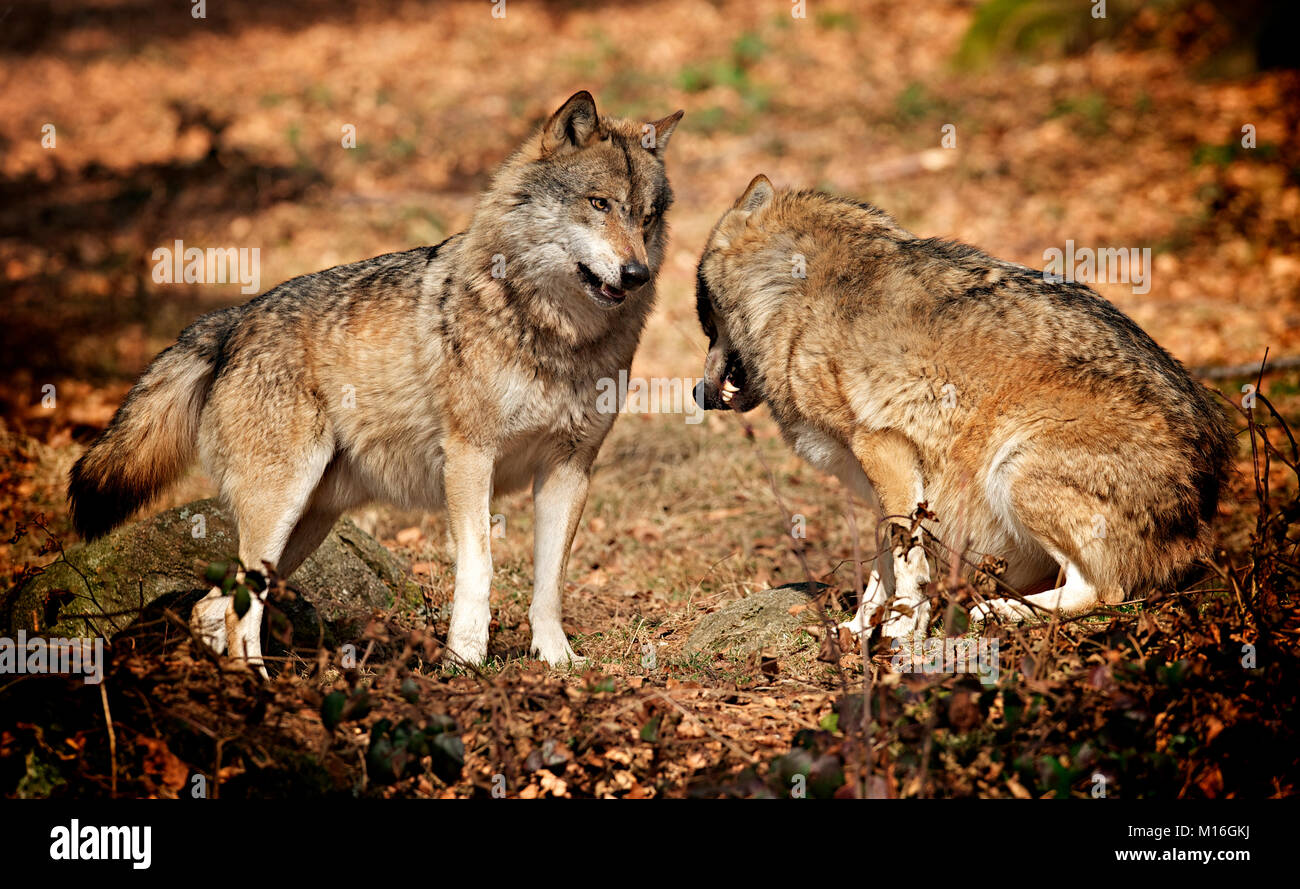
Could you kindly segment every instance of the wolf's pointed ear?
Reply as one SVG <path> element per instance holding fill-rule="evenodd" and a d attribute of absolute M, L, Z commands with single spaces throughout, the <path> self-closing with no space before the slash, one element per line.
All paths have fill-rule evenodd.
<path fill-rule="evenodd" d="M 774 187 L 768 178 L 763 174 L 759 174 L 751 181 L 743 195 L 735 202 L 734 209 L 752 213 L 761 209 L 771 202 L 775 193 Z"/>
<path fill-rule="evenodd" d="M 684 110 L 680 110 L 657 121 L 642 125 L 641 145 L 658 157 L 662 157 L 671 136 L 684 114 Z"/>
<path fill-rule="evenodd" d="M 588 91 L 584 90 L 574 94 L 553 114 L 543 129 L 541 147 L 544 157 L 560 151 L 585 147 L 600 130 L 600 123 L 594 99 Z"/>

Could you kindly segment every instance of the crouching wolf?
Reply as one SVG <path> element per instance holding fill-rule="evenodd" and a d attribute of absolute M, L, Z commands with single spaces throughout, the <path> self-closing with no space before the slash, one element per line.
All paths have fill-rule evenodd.
<path fill-rule="evenodd" d="M 73 467 L 69 489 L 74 525 L 87 540 L 104 535 L 175 480 L 197 454 L 236 515 L 241 561 L 250 568 L 269 563 L 287 577 L 318 547 L 341 512 L 373 500 L 421 510 L 446 507 L 456 554 L 455 590 L 447 644 L 449 658 L 472 664 L 486 657 L 490 616 L 490 497 L 532 483 L 535 503 L 535 580 L 531 607 L 532 651 L 552 665 L 576 659 L 561 624 L 561 592 L 568 554 L 585 501 L 594 459 L 617 414 L 598 410 L 598 381 L 628 369 L 649 311 L 667 236 L 664 216 L 672 200 L 663 154 L 682 112 L 649 124 L 599 115 L 589 92 L 576 93 L 497 171 L 467 230 L 436 246 L 395 253 L 293 279 L 246 304 L 202 316 L 150 365 L 102 435 Z M 261 666 L 261 600 L 238 618 L 229 599 L 216 590 L 194 608 L 193 626 L 215 647 Z"/>
<path fill-rule="evenodd" d="M 876 208 L 816 193 L 779 192 L 761 175 L 714 227 L 698 267 L 697 304 L 710 347 L 696 397 L 705 409 L 749 410 L 764 400 L 794 451 L 865 495 L 873 492 L 891 523 L 892 558 L 878 566 L 893 573 L 897 608 L 883 613 L 882 635 L 904 639 L 929 626 L 928 561 L 909 519 L 922 501 L 938 517 L 920 528 L 969 537 L 973 550 L 1008 561 L 1005 579 L 1012 587 L 1049 590 L 1027 598 L 1037 609 L 1007 598 L 980 605 L 972 617 L 1022 619 L 1040 610 L 1074 615 L 1163 583 L 1201 552 L 1228 468 L 1232 439 L 1224 415 L 1204 387 L 1125 315 L 1084 285 L 1046 282 L 1042 274 L 956 243 L 915 237 Z M 849 628 L 862 634 L 888 597 L 878 569 Z M 1052 589 L 1061 568 L 1065 583 Z"/>

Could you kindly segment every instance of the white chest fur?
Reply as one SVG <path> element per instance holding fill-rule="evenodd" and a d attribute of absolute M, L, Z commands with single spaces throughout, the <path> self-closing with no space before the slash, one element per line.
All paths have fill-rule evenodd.
<path fill-rule="evenodd" d="M 801 457 L 819 470 L 835 475 L 855 494 L 874 501 L 874 493 L 861 466 L 847 447 L 831 435 L 806 424 L 801 424 L 791 430 L 794 450 Z"/>

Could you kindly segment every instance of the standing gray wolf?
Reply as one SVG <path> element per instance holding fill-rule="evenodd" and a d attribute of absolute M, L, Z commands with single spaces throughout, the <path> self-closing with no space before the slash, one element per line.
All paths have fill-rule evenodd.
<path fill-rule="evenodd" d="M 710 347 L 696 397 L 704 408 L 746 411 L 765 401 L 793 450 L 865 495 L 874 493 L 890 522 L 891 561 L 899 610 L 886 612 L 881 634 L 898 639 L 925 632 L 929 622 L 928 561 L 908 518 L 924 501 L 953 539 L 969 535 L 973 550 L 1007 560 L 1005 579 L 1012 587 L 1047 589 L 1027 599 L 1040 609 L 1075 615 L 1165 582 L 1204 550 L 1234 441 L 1224 416 L 1205 388 L 1125 315 L 1084 285 L 1044 281 L 1043 274 L 959 244 L 915 237 L 874 207 L 815 193 L 778 191 L 760 174 L 712 230 L 698 268 L 697 305 Z M 888 597 L 877 569 L 848 628 L 862 634 Z M 996 599 L 977 608 L 971 617 L 1025 619 L 1036 610 L 1012 599 Z M 920 527 L 937 533 L 940 524 L 927 519 Z M 1065 584 L 1051 588 L 1060 568 Z"/>
<path fill-rule="evenodd" d="M 617 414 L 597 410 L 598 381 L 628 369 L 651 305 L 667 236 L 664 215 L 672 201 L 663 154 L 682 111 L 650 124 L 599 115 L 589 92 L 572 96 L 496 173 L 467 230 L 436 246 L 395 253 L 293 279 L 248 303 L 202 316 L 150 365 L 102 435 L 72 468 L 69 490 L 74 525 L 87 540 L 105 534 L 174 481 L 197 454 L 237 517 L 240 559 L 249 569 L 269 563 L 287 577 L 317 548 L 341 512 L 375 499 L 418 510 L 446 507 L 456 554 L 455 591 L 447 643 L 449 658 L 471 664 L 486 658 L 490 616 L 490 497 L 532 483 L 535 501 L 535 580 L 530 615 L 533 652 L 552 665 L 576 659 L 561 625 L 561 590 L 569 551 L 586 498 L 593 461 Z M 215 648 L 261 666 L 259 598 L 241 619 L 216 589 L 194 609 L 193 627 Z"/>

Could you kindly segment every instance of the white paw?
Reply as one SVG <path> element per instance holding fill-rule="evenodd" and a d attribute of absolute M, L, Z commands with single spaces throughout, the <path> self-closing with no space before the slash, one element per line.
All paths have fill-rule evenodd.
<path fill-rule="evenodd" d="M 251 596 L 249 609 L 242 618 L 235 618 L 233 600 L 231 600 L 231 610 L 227 616 L 227 639 L 231 656 L 245 659 L 248 665 L 257 669 L 263 678 L 270 678 L 262 657 L 261 640 L 261 632 L 265 593 Z M 235 625 L 233 635 L 229 629 L 232 619 Z"/>
<path fill-rule="evenodd" d="M 529 653 L 540 658 L 552 667 L 583 666 L 587 663 L 587 659 L 575 654 L 562 629 L 535 632 Z"/>
<path fill-rule="evenodd" d="M 853 618 L 839 624 L 837 628 L 846 628 L 856 635 L 871 632 L 871 620 L 884 602 L 886 597 L 882 588 L 881 581 L 877 573 L 873 572 L 865 589 L 858 609 Z"/>
<path fill-rule="evenodd" d="M 912 605 L 910 613 L 905 613 L 897 604 L 894 609 L 893 617 L 881 626 L 881 635 L 896 640 L 911 640 L 917 638 L 924 638 L 928 632 L 930 621 L 930 605 L 926 598 Z"/>
<path fill-rule="evenodd" d="M 1000 621 L 1019 623 L 1031 619 L 1035 616 L 1032 610 L 1011 599 L 999 599 L 986 602 L 973 609 L 970 613 L 970 621 L 972 625 L 979 625 L 985 623 L 996 616 Z"/>
<path fill-rule="evenodd" d="M 837 624 L 837 629 L 847 629 L 855 635 L 860 635 L 865 631 L 869 630 L 862 618 L 861 611 L 851 619 Z"/>
<path fill-rule="evenodd" d="M 224 653 L 227 647 L 226 626 L 226 613 L 229 606 L 229 598 L 223 595 L 220 587 L 213 587 L 209 594 L 194 605 L 190 621 L 191 630 L 210 648 L 218 654 Z"/>
<path fill-rule="evenodd" d="M 476 667 L 484 662 L 487 656 L 487 640 L 471 640 L 453 633 L 449 634 L 444 659 L 449 663 L 456 665 Z"/>
<path fill-rule="evenodd" d="M 859 607 L 853 618 L 838 624 L 838 628 L 847 629 L 855 635 L 869 634 L 873 629 L 871 621 L 879 609 L 882 603 L 869 601 Z"/>
<path fill-rule="evenodd" d="M 902 640 L 909 639 L 924 631 L 914 616 L 900 615 L 882 625 L 881 630 L 881 635 L 896 640 Z"/>

